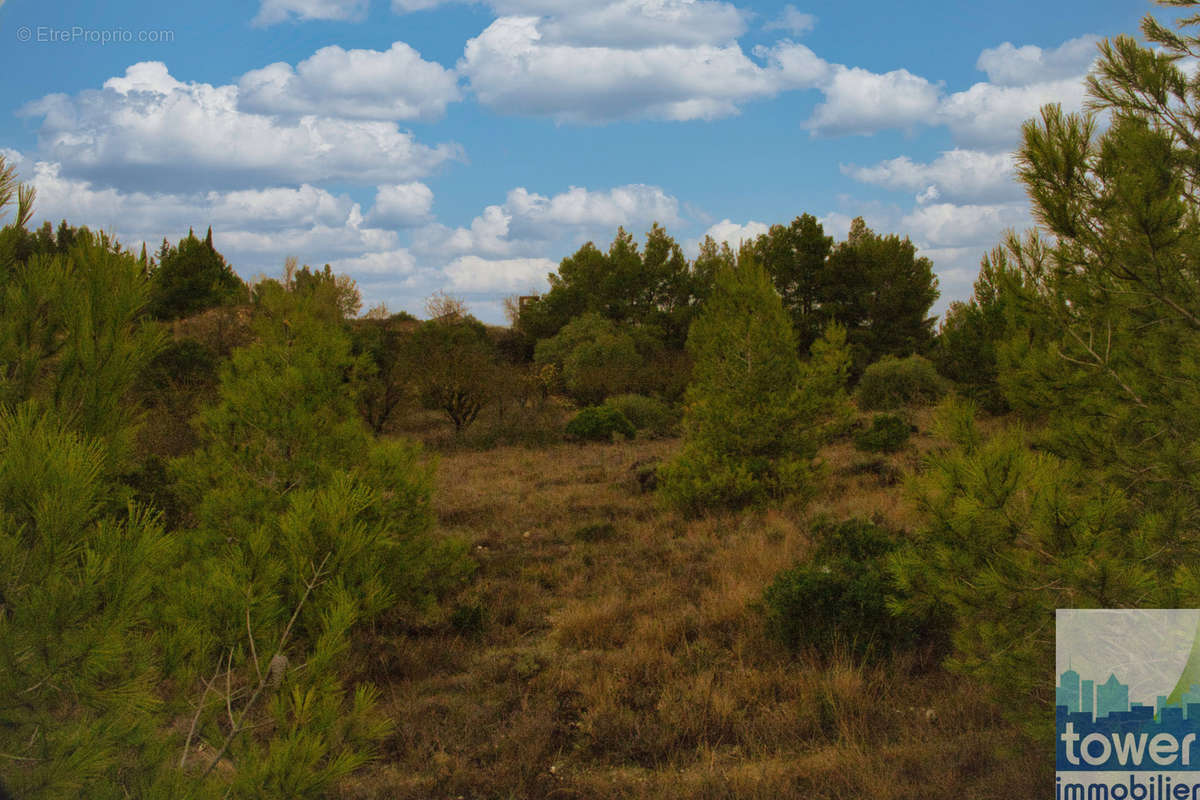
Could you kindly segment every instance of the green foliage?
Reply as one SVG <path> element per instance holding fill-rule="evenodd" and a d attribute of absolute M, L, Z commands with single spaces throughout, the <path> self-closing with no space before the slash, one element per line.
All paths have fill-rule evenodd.
<path fill-rule="evenodd" d="M 496 398 L 497 384 L 499 373 L 498 356 L 484 326 L 472 317 L 458 317 L 452 315 L 424 322 L 408 339 L 408 364 L 419 398 L 426 408 L 443 411 L 455 426 L 455 433 L 459 434 L 476 420 L 483 409 Z"/>
<path fill-rule="evenodd" d="M 333 782 L 368 759 L 385 727 L 373 710 L 375 693 L 367 686 L 347 686 L 340 677 L 351 633 L 399 603 L 425 604 L 470 573 L 462 544 L 437 541 L 429 535 L 431 472 L 415 447 L 398 440 L 375 441 L 357 417 L 347 381 L 359 367 L 342 324 L 337 292 L 292 290 L 275 283 L 259 286 L 258 341 L 236 351 L 222 370 L 218 403 L 200 414 L 201 448 L 175 464 L 181 494 L 193 513 L 185 560 L 170 581 L 171 592 L 162 614 L 164 627 L 170 626 L 165 667 L 182 684 L 196 686 L 221 662 L 257 691 L 241 693 L 241 709 L 264 733 L 221 732 L 222 707 L 200 715 L 203 731 L 213 738 L 227 737 L 230 757 L 242 765 L 232 783 L 235 796 L 321 797 Z M 269 692 L 262 677 L 276 653 L 288 663 L 306 665 L 302 671 L 284 669 Z"/>
<path fill-rule="evenodd" d="M 871 427 L 858 432 L 855 437 L 855 445 L 857 449 L 866 452 L 876 452 L 891 453 L 899 451 L 906 445 L 911 434 L 911 425 L 900 416 L 887 414 L 879 414 L 874 417 Z"/>
<path fill-rule="evenodd" d="M 925 520 L 891 562 L 902 595 L 894 602 L 897 610 L 916 615 L 935 614 L 952 620 L 953 653 L 949 667 L 979 677 L 1006 701 L 1006 711 L 1044 735 L 1052 722 L 1054 608 L 1146 606 L 1183 607 L 1196 596 L 1173 587 L 1171 579 L 1180 545 L 1163 539 L 1167 520 L 1138 519 L 1131 504 L 1119 489 L 1095 481 L 1095 476 L 1051 454 L 1030 449 L 1027 433 L 1014 427 L 988 439 L 975 427 L 971 403 L 949 400 L 937 411 L 937 431 L 953 445 L 928 457 L 926 469 L 913 481 L 913 493 Z"/>
<path fill-rule="evenodd" d="M 1101 44 L 1098 65 L 1089 79 L 1090 109 L 1109 113 L 1109 124 L 1100 134 L 1094 117 L 1067 114 L 1053 105 L 1025 124 L 1017 164 L 1038 221 L 1050 235 L 1009 236 L 1005 244 L 1008 271 L 1002 276 L 1007 334 L 997 348 L 998 379 L 1007 400 L 1034 427 L 1028 435 L 1016 430 L 988 439 L 975 430 L 966 412 L 946 413 L 955 446 L 936 460 L 916 488 L 926 519 L 911 551 L 896 561 L 897 576 L 912 589 L 913 602 L 947 607 L 955 622 L 953 667 L 980 676 L 1037 735 L 1048 735 L 1052 721 L 1053 651 L 1051 613 L 1057 607 L 1193 607 L 1200 599 L 1195 553 L 1200 541 L 1200 488 L 1194 467 L 1200 455 L 1200 322 L 1195 299 L 1200 293 L 1200 229 L 1196 189 L 1200 173 L 1200 90 L 1180 61 L 1200 52 L 1200 37 L 1168 31 L 1148 16 L 1141 27 L 1153 46 L 1143 47 L 1125 35 Z M 1180 25 L 1194 28 L 1198 19 L 1187 16 Z"/>
<path fill-rule="evenodd" d="M 142 319 L 148 288 L 138 261 L 109 240 L 81 229 L 66 255 L 36 255 L 22 263 L 3 259 L 3 254 L 21 231 L 11 226 L 0 232 L 0 361 L 0 406 L 11 408 L 31 399 L 40 403 L 80 433 L 98 439 L 106 449 L 106 471 L 117 472 L 130 467 L 135 427 L 141 413 L 129 396 L 146 364 L 154 357 L 161 343 L 160 334 Z"/>
<path fill-rule="evenodd" d="M 197 418 L 201 448 L 172 464 L 173 486 L 157 461 L 136 462 L 131 447 L 143 400 L 158 383 L 207 383 L 213 371 L 214 353 L 185 339 L 160 352 L 160 335 L 142 314 L 151 288 L 142 264 L 104 237 L 64 226 L 55 239 L 66 249 L 14 259 L 31 195 L 21 189 L 18 225 L 0 231 L 0 515 L 0 745 L 6 785 L 22 798 L 321 797 L 368 758 L 388 728 L 375 711 L 376 692 L 344 681 L 351 632 L 389 609 L 422 606 L 460 582 L 472 570 L 461 543 L 439 541 L 428 533 L 431 471 L 416 448 L 400 441 L 376 444 L 355 417 L 350 380 L 359 367 L 342 326 L 344 293 L 270 282 L 259 287 L 254 343 L 238 349 L 220 369 L 216 403 Z M 169 516 L 185 528 L 165 534 L 158 515 L 129 498 L 181 501 Z M 0 163 L 0 206 L 9 175 Z M 183 716 L 192 720 L 185 738 L 176 727 Z"/>
<path fill-rule="evenodd" d="M 867 367 L 859 383 L 856 396 L 860 407 L 865 410 L 892 410 L 903 406 L 933 404 L 945 393 L 944 380 L 939 376 L 931 363 L 923 357 L 913 355 L 903 359 L 890 356 L 885 357 Z"/>
<path fill-rule="evenodd" d="M 583 409 L 567 423 L 565 431 L 568 436 L 587 441 L 611 441 L 616 433 L 628 438 L 633 438 L 636 433 L 634 426 L 624 414 L 611 406 L 592 406 Z"/>
<path fill-rule="evenodd" d="M 343 319 L 356 316 L 361 309 L 362 301 L 355 281 L 347 275 L 333 273 L 331 266 L 327 264 L 319 272 L 306 265 L 286 276 L 289 291 L 299 295 L 322 295 L 324 303 L 336 308 Z"/>
<path fill-rule="evenodd" d="M 587 313 L 594 313 L 616 323 L 651 326 L 664 332 L 664 339 L 675 347 L 681 345 L 694 312 L 692 286 L 687 262 L 678 246 L 656 223 L 647 235 L 645 248 L 640 252 L 631 235 L 620 229 L 606 254 L 590 242 L 562 261 L 557 272 L 549 275 L 550 291 L 521 311 L 518 327 L 536 340 L 552 338 L 572 320 Z"/>
<path fill-rule="evenodd" d="M 604 405 L 619 412 L 630 421 L 636 430 L 654 436 L 671 436 L 676 430 L 680 420 L 680 412 L 665 402 L 656 398 L 635 394 L 624 394 L 608 398 Z"/>
<path fill-rule="evenodd" d="M 127 502 L 131 492 L 116 477 L 132 466 L 132 442 L 139 413 L 130 395 L 140 372 L 155 354 L 160 339 L 139 318 L 148 290 L 137 262 L 105 237 L 63 226 L 55 243 L 18 261 L 18 244 L 28 237 L 22 226 L 31 212 L 32 192 L 18 186 L 0 159 L 0 209 L 17 194 L 17 221 L 0 232 L 0 517 L 0 749 L 5 787 L 21 798 L 162 797 L 164 751 L 172 739 L 161 735 L 161 700 L 157 691 L 155 632 L 148 613 L 164 568 L 173 561 L 173 545 L 149 510 Z"/>
<path fill-rule="evenodd" d="M 830 655 L 840 647 L 858 656 L 882 657 L 899 648 L 913 645 L 937 632 L 937 626 L 932 621 L 910 616 L 898 616 L 889 610 L 888 601 L 897 591 L 887 568 L 887 558 L 897 546 L 897 538 L 888 531 L 863 520 L 850 520 L 837 525 L 823 525 L 814 530 L 819 545 L 810 563 L 798 565 L 777 575 L 764 594 L 763 605 L 768 633 L 787 647 L 796 650 L 810 649 Z"/>
<path fill-rule="evenodd" d="M 212 245 L 211 228 L 206 239 L 200 240 L 191 232 L 175 246 L 169 245 L 165 239 L 157 257 L 157 265 L 152 272 L 152 289 L 149 308 L 155 318 L 168 320 L 188 316 L 215 306 L 243 301 L 246 296 L 246 286 Z"/>
<path fill-rule="evenodd" d="M 628 391 L 634 385 L 641 362 L 634 336 L 599 314 L 588 312 L 576 318 L 562 328 L 553 338 L 542 340 L 536 345 L 534 360 L 537 365 L 553 364 L 559 369 L 567 394 L 581 404 L 598 404 L 608 396 Z"/>
<path fill-rule="evenodd" d="M 835 322 L 845 327 L 852 356 L 854 374 L 884 355 L 902 356 L 922 350 L 931 342 L 934 319 L 928 312 L 939 294 L 930 259 L 916 256 L 916 249 L 907 238 L 874 234 L 859 217 L 853 221 L 847 240 L 835 246 L 816 219 L 807 214 L 795 219 L 790 226 L 775 225 L 748 248 L 772 277 L 795 328 L 801 353 L 805 353 L 827 325 Z"/>
<path fill-rule="evenodd" d="M 614 524 L 610 522 L 602 523 L 591 523 L 578 528 L 573 532 L 572 536 L 580 541 L 591 543 L 612 539 L 616 534 L 616 528 Z"/>
<path fill-rule="evenodd" d="M 44 798 L 144 796 L 163 757 L 157 725 L 160 702 L 156 691 L 155 652 L 148 610 L 164 568 L 171 563 L 172 546 L 151 513 L 136 506 L 111 514 L 114 488 L 107 474 L 104 443 L 71 430 L 53 411 L 26 402 L 15 409 L 0 409 L 0 752 L 5 753 L 4 781 L 16 797 Z"/>
<path fill-rule="evenodd" d="M 411 366 L 405 333 L 400 326 L 406 321 L 395 315 L 387 319 L 359 319 L 351 329 L 353 353 L 366 359 L 366 367 L 356 375 L 359 412 L 366 423 L 376 435 L 382 434 L 397 411 L 408 397 Z"/>
<path fill-rule="evenodd" d="M 935 344 L 929 355 L 939 373 L 953 382 L 957 391 L 991 413 L 1002 413 L 1010 409 L 999 383 L 999 363 L 998 348 L 1009 335 L 1006 307 L 1009 300 L 1006 289 L 1010 279 L 1007 255 L 1003 249 L 998 248 L 983 258 L 972 298 L 966 303 L 952 302 L 941 324 Z"/>
<path fill-rule="evenodd" d="M 753 244 L 754 254 L 768 272 L 792 321 L 800 351 L 806 353 L 820 336 L 826 325 L 833 321 L 826 308 L 829 290 L 834 278 L 828 271 L 827 262 L 833 246 L 833 239 L 824 235 L 823 226 L 811 215 L 805 214 L 794 219 L 790 225 L 772 225 L 767 234 L 760 236 Z"/>
<path fill-rule="evenodd" d="M 806 364 L 797 359 L 793 330 L 767 274 L 750 258 L 717 275 L 716 289 L 689 332 L 688 347 L 694 361 L 693 380 L 688 389 L 683 425 L 686 443 L 678 457 L 661 468 L 660 490 L 667 501 L 686 514 L 698 514 L 710 508 L 752 506 L 810 489 L 817 469 L 814 459 L 822 437 L 822 424 L 844 397 L 842 389 L 847 361 L 842 328 L 830 328 Z"/>

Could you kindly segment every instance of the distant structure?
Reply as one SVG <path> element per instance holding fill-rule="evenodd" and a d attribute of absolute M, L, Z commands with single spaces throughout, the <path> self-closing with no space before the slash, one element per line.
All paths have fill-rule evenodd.
<path fill-rule="evenodd" d="M 527 295 L 518 297 L 518 312 L 524 312 L 527 307 L 540 299 L 540 295 Z"/>

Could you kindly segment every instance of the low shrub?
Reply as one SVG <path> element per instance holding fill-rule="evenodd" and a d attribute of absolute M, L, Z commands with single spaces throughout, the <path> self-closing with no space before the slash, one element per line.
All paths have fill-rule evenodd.
<path fill-rule="evenodd" d="M 616 535 L 616 528 L 614 524 L 610 522 L 593 523 L 582 526 L 576 529 L 573 533 L 574 538 L 580 541 L 591 543 L 610 539 Z"/>
<path fill-rule="evenodd" d="M 898 590 L 887 567 L 887 557 L 897 546 L 896 537 L 887 530 L 864 520 L 849 520 L 835 526 L 822 526 L 815 531 L 820 540 L 812 561 L 781 572 L 764 592 L 763 605 L 768 633 L 791 650 L 809 649 L 829 653 L 839 646 L 859 657 L 882 657 L 895 650 L 912 646 L 941 629 L 932 621 L 894 615 L 889 608 L 889 600 Z"/>
<path fill-rule="evenodd" d="M 865 410 L 892 410 L 902 406 L 932 404 L 941 398 L 946 390 L 944 379 L 938 374 L 931 362 L 921 356 L 913 355 L 903 359 L 888 356 L 866 368 L 858 386 L 857 395 L 859 407 Z"/>
<path fill-rule="evenodd" d="M 625 415 L 613 408 L 606 406 L 593 406 L 582 409 L 566 426 L 566 435 L 577 439 L 591 441 L 611 441 L 614 434 L 620 434 L 631 439 L 636 433 L 634 426 Z"/>
<path fill-rule="evenodd" d="M 677 430 L 680 419 L 680 412 L 665 402 L 656 398 L 635 394 L 624 394 L 609 398 L 604 405 L 616 410 L 627 418 L 638 432 L 643 432 L 651 436 L 664 437 L 673 435 Z"/>
<path fill-rule="evenodd" d="M 899 416 L 890 414 L 879 414 L 874 417 L 871 427 L 860 431 L 855 436 L 855 445 L 858 450 L 865 452 L 874 452 L 891 453 L 899 451 L 906 445 L 911 434 L 911 425 Z"/>

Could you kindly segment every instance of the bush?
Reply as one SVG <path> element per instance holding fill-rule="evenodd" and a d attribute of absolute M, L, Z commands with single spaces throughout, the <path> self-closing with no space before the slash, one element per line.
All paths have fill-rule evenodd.
<path fill-rule="evenodd" d="M 814 532 L 821 538 L 812 561 L 781 572 L 764 593 L 764 604 L 767 628 L 770 635 L 792 650 L 811 648 L 827 652 L 840 645 L 859 657 L 886 655 L 894 650 L 916 644 L 937 625 L 911 616 L 897 617 L 889 610 L 888 602 L 898 592 L 887 567 L 887 558 L 897 547 L 897 540 L 889 531 L 864 520 L 850 520 L 835 526 L 822 526 Z"/>
<path fill-rule="evenodd" d="M 898 416 L 890 414 L 876 414 L 870 428 L 861 431 L 855 435 L 855 445 L 858 450 L 866 452 L 874 452 L 893 453 L 903 448 L 909 439 L 911 432 L 911 426 L 905 420 Z"/>
<path fill-rule="evenodd" d="M 607 406 L 593 406 L 581 410 L 566 426 L 567 435 L 581 440 L 598 441 L 611 440 L 614 434 L 618 433 L 631 439 L 637 431 L 629 420 L 619 411 Z"/>
<path fill-rule="evenodd" d="M 916 355 L 902 359 L 889 356 L 867 367 L 860 381 L 857 394 L 859 406 L 865 410 L 891 410 L 906 405 L 933 404 L 945 393 L 944 380 L 939 376 L 931 363 L 926 359 Z"/>
<path fill-rule="evenodd" d="M 642 360 L 633 337 L 624 329 L 598 314 L 588 313 L 580 316 L 562 328 L 555 337 L 537 342 L 534 359 L 539 366 L 554 364 L 560 371 L 566 393 L 579 404 L 598 404 L 608 396 L 630 391 L 634 382 L 637 370 Z"/>
<path fill-rule="evenodd" d="M 625 394 L 609 398 L 604 405 L 617 411 L 625 416 L 639 432 L 644 431 L 650 435 L 663 437 L 672 435 L 677 430 L 680 417 L 680 412 L 662 400 L 637 394 Z"/>

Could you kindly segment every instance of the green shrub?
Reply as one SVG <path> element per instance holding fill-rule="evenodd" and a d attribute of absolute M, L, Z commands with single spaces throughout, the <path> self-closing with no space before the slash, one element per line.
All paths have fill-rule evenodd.
<path fill-rule="evenodd" d="M 638 394 L 623 394 L 608 399 L 604 405 L 614 409 L 624 415 L 632 424 L 637 431 L 660 437 L 669 436 L 676 432 L 680 418 L 680 412 L 662 400 Z"/>
<path fill-rule="evenodd" d="M 895 537 L 883 528 L 862 520 L 850 520 L 835 526 L 823 526 L 816 531 L 820 540 L 812 561 L 781 572 L 765 591 L 764 602 L 767 630 L 771 636 L 792 650 L 812 649 L 827 652 L 839 646 L 860 657 L 885 655 L 894 650 L 916 644 L 938 626 L 911 616 L 897 617 L 889 610 L 888 603 L 898 592 L 887 567 L 887 557 L 898 547 Z"/>
<path fill-rule="evenodd" d="M 593 441 L 604 441 L 611 440 L 614 434 L 618 433 L 631 439 L 637 431 L 629 420 L 619 411 L 607 406 L 592 406 L 582 410 L 566 425 L 566 434 L 577 439 Z"/>
<path fill-rule="evenodd" d="M 855 437 L 855 445 L 858 450 L 866 452 L 879 452 L 890 453 L 898 451 L 903 448 L 908 441 L 911 433 L 911 425 L 899 416 L 890 414 L 879 414 L 874 417 L 871 427 L 857 433 Z"/>
<path fill-rule="evenodd" d="M 573 536 L 580 541 L 591 543 L 606 540 L 612 538 L 616 533 L 616 529 L 614 524 L 610 522 L 592 523 L 582 526 L 574 531 Z"/>
<path fill-rule="evenodd" d="M 933 404 L 945 393 L 945 383 L 928 360 L 915 354 L 904 359 L 888 356 L 866 368 L 859 384 L 857 395 L 860 408 L 867 410 L 890 410 L 906 405 Z"/>
<path fill-rule="evenodd" d="M 473 601 L 456 605 L 450 615 L 449 622 L 453 630 L 462 635 L 470 637 L 478 637 L 484 632 L 487 626 L 487 609 L 482 599 L 477 599 Z"/>
<path fill-rule="evenodd" d="M 628 331 L 596 313 L 586 313 L 573 320 L 559 331 L 553 338 L 540 341 L 536 344 L 534 359 L 537 365 L 553 364 L 560 370 L 565 390 L 570 397 L 580 404 L 598 404 L 611 395 L 630 391 L 641 360 L 635 341 Z"/>
<path fill-rule="evenodd" d="M 803 497 L 814 489 L 820 470 L 816 455 L 825 438 L 824 425 L 844 398 L 843 385 L 848 358 L 844 328 L 831 326 L 814 347 L 811 359 L 802 363 L 797 359 L 794 331 L 768 275 L 749 257 L 735 269 L 724 269 L 717 275 L 712 296 L 690 329 L 687 346 L 693 360 L 692 382 L 687 389 L 683 449 L 659 470 L 659 490 L 665 502 L 685 515 L 696 516 L 712 509 L 757 506 L 789 496 Z"/>

